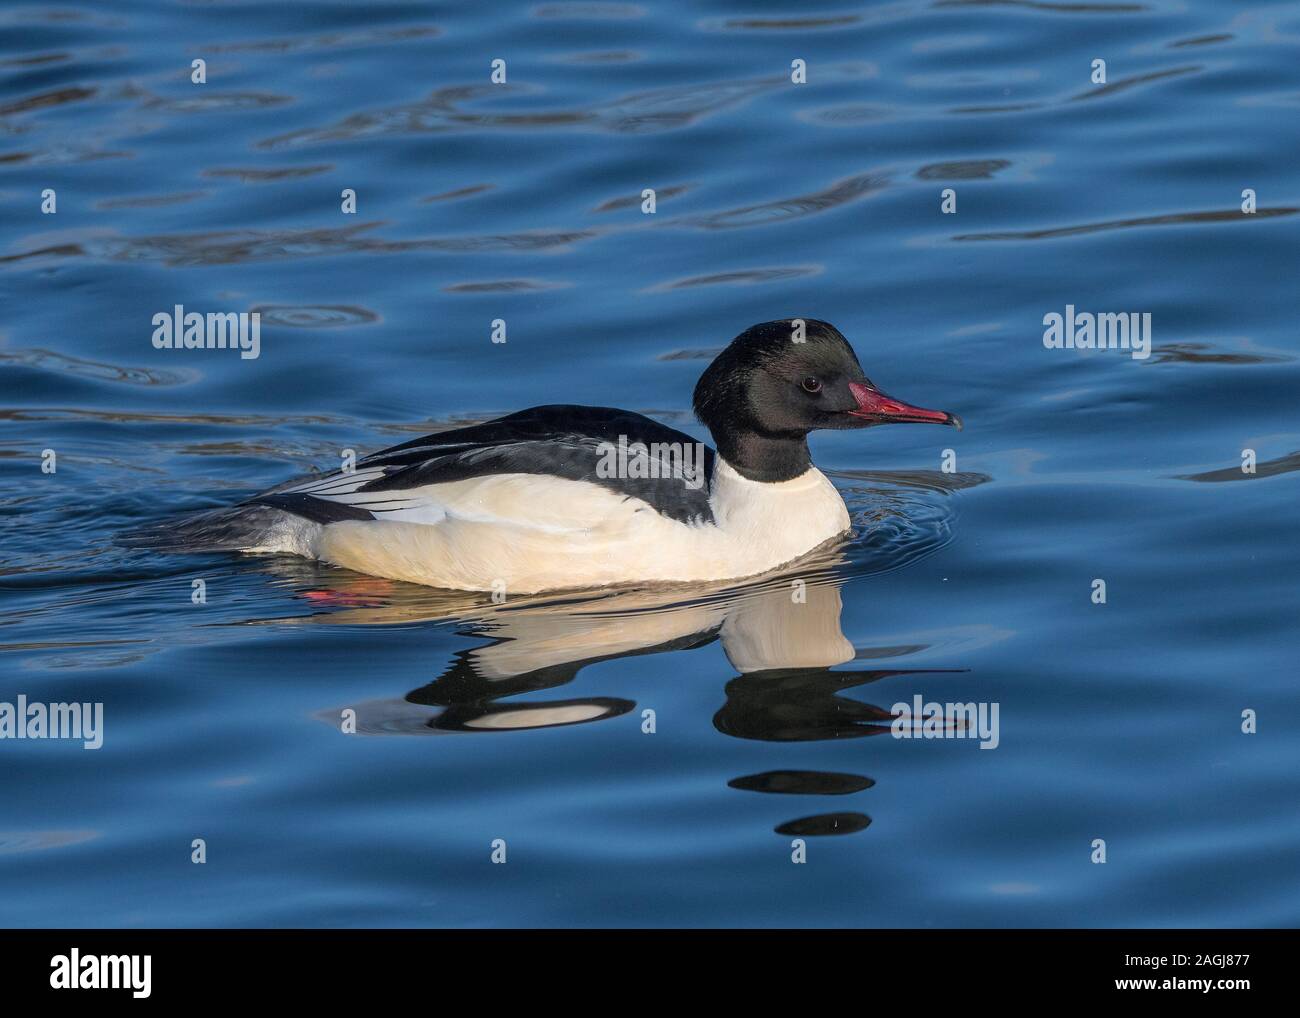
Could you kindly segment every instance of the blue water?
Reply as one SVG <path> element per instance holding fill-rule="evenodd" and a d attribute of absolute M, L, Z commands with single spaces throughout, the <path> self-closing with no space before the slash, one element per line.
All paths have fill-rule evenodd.
<path fill-rule="evenodd" d="M 102 702 L 105 744 L 0 740 L 0 923 L 7 925 L 502 925 L 1293 926 L 1300 917 L 1296 508 L 1300 442 L 1296 276 L 1300 235 L 1300 9 L 1288 2 L 975 2 L 670 4 L 104 3 L 8 7 L 0 16 L 0 700 Z M 550 401 L 623 405 L 693 431 L 688 394 L 712 352 L 753 322 L 802 314 L 835 322 L 886 392 L 962 414 L 967 430 L 903 427 L 814 435 L 813 455 L 847 495 L 856 537 L 804 571 L 808 603 L 793 605 L 788 580 L 738 590 L 626 591 L 490 601 L 393 583 L 285 557 L 167 555 L 115 546 L 119 531 L 236 500 L 294 475 L 449 425 Z M 153 349 L 151 318 L 174 307 L 263 313 L 261 356 Z M 1152 314 L 1153 355 L 1045 349 L 1043 316 L 1066 309 Z M 889 710 L 914 697 L 1000 705 L 1000 742 L 892 739 Z M 507 84 L 489 82 L 494 58 L 507 60 Z M 207 84 L 190 83 L 193 59 L 207 60 Z"/>

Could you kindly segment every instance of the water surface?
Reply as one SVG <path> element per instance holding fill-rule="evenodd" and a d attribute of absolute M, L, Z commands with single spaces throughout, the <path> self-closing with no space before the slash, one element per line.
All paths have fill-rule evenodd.
<path fill-rule="evenodd" d="M 1300 447 L 1296 318 L 1300 16 L 1294 4 L 1197 2 L 786 4 L 84 3 L 9 7 L 0 17 L 0 519 L 0 700 L 103 702 L 105 745 L 0 740 L 0 920 L 9 925 L 497 925 L 1292 926 L 1300 913 L 1295 514 Z M 838 324 L 882 389 L 963 415 L 966 431 L 902 427 L 814 436 L 814 457 L 842 488 L 856 523 L 854 539 L 787 576 L 739 589 L 595 591 L 506 601 L 410 587 L 292 559 L 163 555 L 114 545 L 120 530 L 236 500 L 295 474 L 435 429 L 550 401 L 620 405 L 705 436 L 689 415 L 689 391 L 712 353 L 750 323 L 798 314 Z M 153 349 L 151 316 L 174 307 L 262 313 L 262 355 Z M 1065 309 L 1152 314 L 1153 355 L 1044 349 L 1042 316 Z M 1000 744 L 890 737 L 891 705 L 924 699 L 1000 704 Z"/>

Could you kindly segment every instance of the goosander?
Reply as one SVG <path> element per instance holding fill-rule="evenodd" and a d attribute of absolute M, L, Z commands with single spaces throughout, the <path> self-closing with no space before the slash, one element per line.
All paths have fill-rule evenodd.
<path fill-rule="evenodd" d="M 694 390 L 694 410 L 717 444 L 716 452 L 677 430 L 632 411 L 573 405 L 539 406 L 484 423 L 428 435 L 367 456 L 354 467 L 276 488 L 170 531 L 187 547 L 298 554 L 371 575 L 449 589 L 522 594 L 647 582 L 705 582 L 758 576 L 795 560 L 851 530 L 847 509 L 835 486 L 812 464 L 806 437 L 812 430 L 862 428 L 890 422 L 926 422 L 962 426 L 955 414 L 912 406 L 884 394 L 866 377 L 850 344 L 834 326 L 816 319 L 787 319 L 755 325 L 738 335 L 708 366 Z"/>

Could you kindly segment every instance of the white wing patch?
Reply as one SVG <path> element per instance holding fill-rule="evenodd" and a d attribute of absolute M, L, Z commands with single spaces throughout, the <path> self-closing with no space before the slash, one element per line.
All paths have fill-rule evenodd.
<path fill-rule="evenodd" d="M 547 475 L 510 473 L 493 474 L 402 489 L 375 491 L 358 490 L 387 474 L 385 466 L 361 467 L 351 473 L 332 473 L 282 490 L 279 494 L 296 494 L 357 508 L 373 515 L 375 521 L 440 525 L 451 519 L 502 526 L 509 535 L 581 532 L 610 525 L 612 520 L 623 520 L 638 512 L 647 518 L 656 516 L 644 502 L 585 481 L 574 481 Z"/>
<path fill-rule="evenodd" d="M 283 493 L 305 494 L 318 499 L 344 504 L 372 513 L 377 520 L 436 524 L 445 519 L 446 513 L 442 506 L 428 498 L 415 493 L 419 489 L 412 489 L 407 493 L 396 491 L 360 492 L 359 488 L 386 475 L 384 467 L 366 467 L 347 473 L 338 472 L 310 480 L 302 484 L 285 489 Z"/>

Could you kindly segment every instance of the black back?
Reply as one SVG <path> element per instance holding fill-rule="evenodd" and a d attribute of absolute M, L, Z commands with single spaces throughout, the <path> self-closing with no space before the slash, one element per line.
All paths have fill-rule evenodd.
<path fill-rule="evenodd" d="M 712 448 L 703 447 L 703 476 L 694 488 L 673 467 L 681 462 L 673 457 L 689 450 L 694 463 L 696 441 L 689 436 L 640 414 L 610 408 L 547 404 L 481 424 L 429 435 L 383 450 L 359 461 L 356 468 L 383 467 L 385 474 L 354 489 L 359 493 L 400 493 L 405 489 L 503 473 L 539 474 L 592 483 L 617 493 L 644 501 L 663 516 L 684 523 L 713 523 L 709 492 L 715 457 Z M 372 511 L 293 493 L 268 493 L 250 501 L 273 506 L 324 523 L 345 519 L 382 519 L 382 502 Z M 644 444 L 647 453 L 638 473 L 658 473 L 657 477 L 602 476 L 598 469 L 610 448 Z"/>

